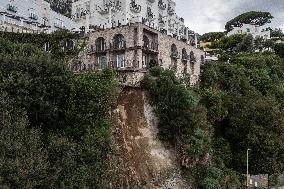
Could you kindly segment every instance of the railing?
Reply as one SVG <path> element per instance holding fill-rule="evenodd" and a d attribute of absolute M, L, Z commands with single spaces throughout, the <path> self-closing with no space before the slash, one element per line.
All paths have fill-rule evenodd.
<path fill-rule="evenodd" d="M 169 15 L 173 15 L 175 12 L 173 8 L 169 6 L 168 7 L 168 13 Z"/>
<path fill-rule="evenodd" d="M 180 54 L 177 52 L 172 52 L 171 54 L 171 58 L 176 59 L 180 59 Z"/>
<path fill-rule="evenodd" d="M 7 5 L 7 10 L 12 12 L 16 13 L 18 9 L 19 8 L 14 5 L 10 4 Z"/>
<path fill-rule="evenodd" d="M 122 4 L 120 0 L 115 0 L 111 1 L 111 0 L 110 1 L 104 4 L 103 7 L 104 8 L 100 8 L 99 13 L 102 14 L 106 14 L 108 13 L 110 8 L 117 9 L 115 10 L 120 10 L 122 9 L 122 5 L 120 4 Z"/>
<path fill-rule="evenodd" d="M 54 27 L 58 28 L 62 28 L 60 29 L 65 28 L 62 23 L 56 23 L 55 21 L 54 26 Z"/>
<path fill-rule="evenodd" d="M 141 11 L 141 5 L 138 5 L 135 0 L 131 0 L 130 6 L 130 10 L 136 13 L 142 12 Z"/>
<path fill-rule="evenodd" d="M 110 43 L 110 49 L 113 50 L 121 50 L 126 49 L 126 41 L 118 41 L 120 42 L 116 42 Z"/>
<path fill-rule="evenodd" d="M 188 61 L 189 60 L 189 56 L 186 54 L 182 54 L 182 60 L 184 61 Z"/>
<path fill-rule="evenodd" d="M 81 62 L 69 64 L 69 69 L 70 67 L 71 71 L 76 72 L 91 70 L 100 70 L 108 68 L 110 69 L 121 70 L 140 70 L 144 71 L 149 68 L 150 63 L 148 62 L 140 61 L 142 62 L 136 61 L 131 61 L 121 60 L 119 61 L 103 61 L 97 62 L 94 64 L 85 64 Z"/>
<path fill-rule="evenodd" d="M 29 17 L 29 18 L 34 20 L 38 20 L 38 16 L 35 14 L 31 13 Z"/>
<path fill-rule="evenodd" d="M 158 51 L 159 44 L 156 42 L 150 42 L 152 43 L 144 44 L 143 47 L 145 50 L 155 51 Z"/>
<path fill-rule="evenodd" d="M 163 10 L 165 10 L 167 6 L 163 1 L 164 0 L 159 0 L 158 3 L 158 7 Z"/>
<path fill-rule="evenodd" d="M 147 7 L 147 17 L 151 19 L 155 18 L 154 17 L 154 15 L 151 8 L 149 7 Z"/>

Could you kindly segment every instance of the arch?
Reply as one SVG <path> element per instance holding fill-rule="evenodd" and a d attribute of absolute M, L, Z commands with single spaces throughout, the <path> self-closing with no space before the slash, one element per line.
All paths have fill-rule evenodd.
<path fill-rule="evenodd" d="M 201 55 L 201 64 L 204 64 L 205 63 L 205 59 L 204 55 Z"/>
<path fill-rule="evenodd" d="M 69 51 L 74 50 L 74 45 L 75 47 L 74 42 L 74 41 L 70 39 L 66 39 L 68 40 L 65 40 L 64 49 L 64 51 Z"/>
<path fill-rule="evenodd" d="M 172 44 L 171 47 L 171 57 L 173 58 L 177 58 L 178 57 L 178 53 L 177 46 L 174 44 Z"/>
<path fill-rule="evenodd" d="M 118 49 L 125 48 L 126 46 L 126 41 L 123 35 L 121 34 L 116 34 L 113 39 L 113 44 L 114 48 Z"/>
<path fill-rule="evenodd" d="M 106 47 L 105 43 L 106 45 L 105 40 L 103 37 L 100 37 L 96 39 L 95 43 L 96 51 L 104 51 L 105 49 L 105 45 Z"/>
<path fill-rule="evenodd" d="M 183 60 L 187 60 L 188 59 L 188 55 L 186 49 L 184 47 L 182 50 L 182 58 Z"/>
<path fill-rule="evenodd" d="M 149 47 L 150 46 L 150 42 L 148 37 L 145 35 L 143 35 L 143 44 L 144 42 L 143 46 L 145 47 Z"/>
<path fill-rule="evenodd" d="M 196 61 L 195 55 L 193 51 L 191 51 L 190 54 L 190 61 L 191 63 L 195 63 Z"/>

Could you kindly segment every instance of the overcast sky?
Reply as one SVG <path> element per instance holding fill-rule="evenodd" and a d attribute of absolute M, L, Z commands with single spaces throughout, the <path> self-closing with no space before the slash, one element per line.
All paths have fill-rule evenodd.
<path fill-rule="evenodd" d="M 249 11 L 267 11 L 271 13 L 274 17 L 273 22 L 268 26 L 275 27 L 284 29 L 284 0 L 175 0 L 177 4 L 177 14 L 185 19 L 186 25 L 191 29 L 201 34 L 208 32 L 215 31 L 224 31 L 224 27 L 227 21 L 242 13 Z"/>

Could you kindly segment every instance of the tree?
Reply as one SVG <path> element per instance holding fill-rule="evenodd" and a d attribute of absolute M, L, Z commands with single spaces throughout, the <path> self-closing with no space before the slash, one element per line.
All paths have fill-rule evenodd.
<path fill-rule="evenodd" d="M 284 44 L 283 43 L 279 43 L 274 45 L 274 49 L 275 53 L 281 57 L 282 58 L 284 58 Z"/>
<path fill-rule="evenodd" d="M 224 32 L 208 32 L 210 33 L 206 33 L 201 36 L 200 40 L 206 42 L 211 42 L 219 40 L 226 35 L 225 34 Z"/>
<path fill-rule="evenodd" d="M 268 12 L 255 11 L 251 11 L 242 14 L 234 18 L 226 23 L 225 28 L 227 32 L 233 30 L 233 27 L 240 27 L 244 24 L 253 24 L 257 25 L 262 26 L 266 24 L 271 22 L 271 19 L 273 19 L 273 16 Z"/>
<path fill-rule="evenodd" d="M 0 93 L 0 163 L 0 188 L 21 188 L 25 189 L 36 188 L 41 188 L 48 185 L 47 184 L 50 180 L 48 155 L 47 150 L 43 148 L 43 144 L 41 138 L 41 133 L 39 129 L 29 129 L 27 118 L 24 111 L 13 107 L 13 101 L 9 99 L 8 95 L 2 91 Z"/>
<path fill-rule="evenodd" d="M 271 32 L 271 37 L 278 37 L 279 38 L 284 37 L 284 34 L 281 28 L 275 28 L 274 30 L 270 28 L 269 28 Z"/>
<path fill-rule="evenodd" d="M 227 168 L 230 168 L 243 174 L 246 169 L 245 164 L 246 156 L 245 158 L 247 148 L 252 148 L 250 155 L 251 162 L 250 172 L 256 174 L 269 173 L 267 174 L 282 172 L 284 169 L 283 165 L 284 135 L 284 123 L 282 118 L 284 113 L 283 108 L 283 89 L 282 84 L 284 80 L 283 74 L 284 68 L 283 60 L 277 56 L 270 54 L 240 54 L 231 57 L 230 63 L 224 62 L 213 63 L 204 65 L 201 80 L 202 98 L 201 103 L 207 107 L 209 121 L 214 126 L 215 132 L 214 143 L 213 150 L 218 157 L 223 160 Z M 220 148 L 220 141 L 222 141 L 222 147 L 229 146 L 225 148 Z"/>
<path fill-rule="evenodd" d="M 235 49 L 239 52 L 253 52 L 254 50 L 254 40 L 253 36 L 249 34 L 250 35 L 246 35 L 243 39 L 242 42 L 237 45 L 237 49 Z"/>

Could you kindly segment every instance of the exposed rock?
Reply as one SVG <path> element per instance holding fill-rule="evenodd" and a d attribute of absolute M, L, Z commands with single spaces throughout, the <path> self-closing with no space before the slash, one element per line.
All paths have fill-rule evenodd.
<path fill-rule="evenodd" d="M 135 88 L 125 88 L 121 93 L 119 97 L 116 109 L 112 111 L 113 131 L 113 137 L 115 149 L 110 157 L 111 161 L 111 174 L 114 175 L 110 180 L 110 188 L 130 188 L 169 189 L 167 188 L 178 189 L 191 188 L 182 180 L 176 158 L 175 151 L 170 146 L 163 143 L 157 138 L 158 131 L 157 124 L 157 118 L 154 116 L 153 109 L 148 103 L 142 90 Z"/>

